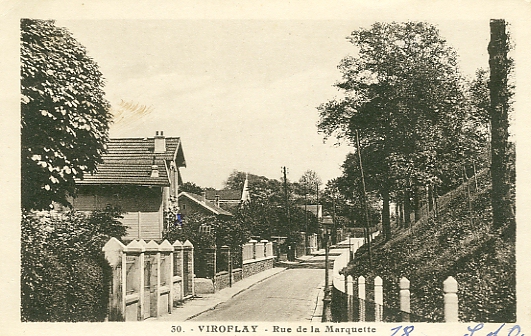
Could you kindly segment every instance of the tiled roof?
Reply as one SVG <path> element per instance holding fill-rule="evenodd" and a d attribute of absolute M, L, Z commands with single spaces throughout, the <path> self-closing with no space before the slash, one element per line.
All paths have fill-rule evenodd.
<path fill-rule="evenodd" d="M 181 146 L 180 138 L 174 137 L 166 137 L 166 153 L 154 153 L 154 138 L 130 138 L 110 139 L 107 143 L 107 151 L 102 157 L 103 163 L 99 164 L 95 173 L 91 174 L 85 174 L 84 178 L 75 182 L 79 184 L 128 184 L 158 186 L 166 186 L 170 184 L 168 174 L 166 167 L 166 161 L 176 159 L 177 166 L 185 166 L 184 158 Z M 152 165 L 158 165 L 159 177 L 151 177 Z"/>
<path fill-rule="evenodd" d="M 197 204 L 201 206 L 216 215 L 221 215 L 232 216 L 232 213 L 229 212 L 217 206 L 211 202 L 207 200 L 204 199 L 203 196 L 188 192 L 182 192 L 179 194 L 179 198 L 182 197 L 186 197 L 192 200 Z"/>
<path fill-rule="evenodd" d="M 207 190 L 205 191 L 206 195 L 206 199 L 211 200 L 215 200 L 215 196 L 219 194 L 219 198 L 221 201 L 226 200 L 240 201 L 241 199 L 242 192 L 237 190 Z"/>

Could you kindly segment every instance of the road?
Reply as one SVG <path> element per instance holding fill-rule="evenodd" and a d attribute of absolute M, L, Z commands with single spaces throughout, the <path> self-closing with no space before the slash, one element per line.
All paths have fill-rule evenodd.
<path fill-rule="evenodd" d="M 214 309 L 197 316 L 189 321 L 306 321 L 310 320 L 315 310 L 319 292 L 324 282 L 324 264 L 321 259 L 293 265 L 288 269 L 266 280 L 255 285 L 226 302 L 221 304 Z"/>

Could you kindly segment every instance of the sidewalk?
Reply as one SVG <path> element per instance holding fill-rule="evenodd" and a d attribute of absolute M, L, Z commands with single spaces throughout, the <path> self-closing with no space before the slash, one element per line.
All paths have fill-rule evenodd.
<path fill-rule="evenodd" d="M 275 267 L 259 273 L 258 273 L 234 283 L 232 287 L 228 287 L 212 294 L 203 294 L 190 300 L 185 301 L 182 306 L 173 309 L 172 314 L 163 315 L 157 319 L 149 319 L 146 321 L 175 321 L 180 322 L 188 320 L 206 311 L 213 309 L 220 304 L 225 302 L 256 284 L 276 275 L 286 270 L 286 268 L 279 267 Z"/>

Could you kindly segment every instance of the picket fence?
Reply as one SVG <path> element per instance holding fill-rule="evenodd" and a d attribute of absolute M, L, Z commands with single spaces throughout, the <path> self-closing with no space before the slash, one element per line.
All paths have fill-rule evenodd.
<path fill-rule="evenodd" d="M 365 277 L 361 276 L 355 282 L 351 275 L 347 275 L 345 283 L 346 303 L 346 317 L 347 321 L 356 321 L 365 322 L 369 317 L 369 310 L 374 314 L 374 322 L 382 322 L 384 318 L 383 281 L 380 276 L 374 277 L 374 301 L 367 300 L 366 291 L 366 281 Z M 457 297 L 458 284 L 456 280 L 450 276 L 443 282 L 444 302 L 444 316 L 445 322 L 458 322 L 458 295 Z M 404 277 L 399 281 L 400 295 L 400 318 L 402 322 L 411 322 L 410 293 L 410 281 Z M 415 317 L 415 322 L 419 322 Z M 355 294 L 357 287 L 357 296 Z"/>
<path fill-rule="evenodd" d="M 177 240 L 172 244 L 165 240 L 159 245 L 154 240 L 147 243 L 143 240 L 133 240 L 127 246 L 115 238 L 111 238 L 103 248 L 107 260 L 112 268 L 112 283 L 110 287 L 109 314 L 108 321 L 119 321 L 144 320 L 151 317 L 157 318 L 163 314 L 171 314 L 175 304 L 186 298 L 194 295 L 194 248 L 190 240 L 182 243 Z"/>

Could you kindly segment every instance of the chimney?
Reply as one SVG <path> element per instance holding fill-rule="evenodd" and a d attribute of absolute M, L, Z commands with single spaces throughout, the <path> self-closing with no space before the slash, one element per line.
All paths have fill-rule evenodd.
<path fill-rule="evenodd" d="M 158 165 L 154 165 L 156 164 L 152 165 L 152 166 L 151 176 L 149 177 L 159 177 L 159 174 Z"/>
<path fill-rule="evenodd" d="M 162 131 L 160 131 L 160 136 L 158 131 L 156 131 L 156 134 L 154 138 L 154 153 L 165 153 L 166 151 L 166 141 Z"/>

